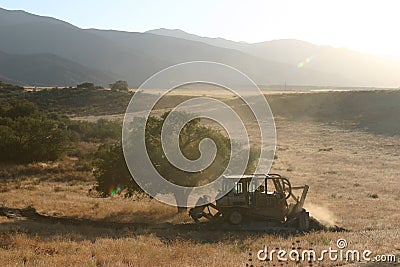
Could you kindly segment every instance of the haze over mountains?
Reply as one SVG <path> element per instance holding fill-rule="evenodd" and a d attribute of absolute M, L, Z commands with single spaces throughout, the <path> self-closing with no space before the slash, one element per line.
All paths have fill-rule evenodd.
<path fill-rule="evenodd" d="M 249 76 L 259 85 L 281 84 L 335 86 L 373 86 L 396 87 L 400 86 L 400 62 L 349 50 L 316 45 L 296 40 L 278 40 L 252 44 L 231 41 L 220 38 L 201 37 L 178 30 L 159 29 L 143 33 L 106 30 L 82 29 L 68 23 L 53 18 L 38 16 L 22 11 L 11 11 L 0 8 L 0 80 L 26 85 L 71 86 L 87 81 L 106 86 L 118 79 L 127 80 L 131 87 L 136 87 L 150 76 L 166 67 L 179 63 L 196 60 L 204 60 L 220 62 L 235 67 Z M 300 62 L 305 64 L 301 67 Z"/>

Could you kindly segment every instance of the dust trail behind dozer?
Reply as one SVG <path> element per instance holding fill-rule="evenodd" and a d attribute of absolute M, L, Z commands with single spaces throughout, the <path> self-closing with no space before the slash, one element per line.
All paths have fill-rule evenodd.
<path fill-rule="evenodd" d="M 336 217 L 335 216 L 329 209 L 323 206 L 316 204 L 312 203 L 308 203 L 304 206 L 310 213 L 311 218 L 310 219 L 310 230 L 319 231 L 317 230 L 338 231 L 349 231 L 344 228 L 339 226 L 338 226 Z"/>

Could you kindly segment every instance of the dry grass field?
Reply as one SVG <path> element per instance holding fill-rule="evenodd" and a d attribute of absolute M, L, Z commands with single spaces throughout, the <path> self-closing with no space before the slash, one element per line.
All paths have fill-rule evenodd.
<path fill-rule="evenodd" d="M 294 185 L 309 184 L 310 188 L 306 206 L 315 218 L 328 225 L 338 225 L 346 231 L 321 230 L 295 234 L 275 234 L 259 232 L 210 230 L 192 227 L 192 222 L 187 214 L 178 214 L 174 208 L 145 197 L 125 198 L 120 197 L 100 198 L 89 192 L 95 182 L 91 173 L 75 172 L 72 167 L 74 159 L 70 158 L 55 164 L 33 164 L 29 166 L 1 166 L 10 173 L 10 179 L 2 179 L 0 185 L 0 266 L 252 266 L 358 266 L 360 263 L 332 262 L 327 259 L 322 262 L 258 262 L 256 254 L 265 246 L 289 250 L 293 247 L 314 248 L 317 252 L 331 247 L 335 249 L 337 240 L 342 237 L 348 241 L 348 249 L 371 250 L 374 254 L 400 254 L 400 135 L 379 135 L 356 128 L 352 129 L 318 119 L 296 119 L 281 115 L 276 118 L 277 132 L 277 156 L 271 172 L 289 177 Z M 375 263 L 369 266 L 380 266 Z"/>

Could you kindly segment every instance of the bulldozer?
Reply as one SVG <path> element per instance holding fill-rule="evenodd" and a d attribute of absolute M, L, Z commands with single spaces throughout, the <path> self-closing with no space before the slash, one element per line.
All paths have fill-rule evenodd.
<path fill-rule="evenodd" d="M 249 229 L 257 225 L 256 230 L 285 229 L 293 229 L 297 231 L 308 231 L 310 226 L 310 218 L 309 213 L 303 208 L 309 187 L 308 185 L 293 187 L 288 179 L 278 174 L 254 174 L 237 176 L 233 175 L 227 176 L 223 176 L 222 186 L 226 188 L 232 188 L 229 192 L 220 198 L 217 198 L 216 202 L 205 205 L 196 206 L 189 210 L 189 214 L 196 223 L 201 224 L 200 219 L 203 218 L 210 221 L 229 225 L 241 229 Z M 296 196 L 295 191 L 301 191 L 301 195 Z M 197 203 L 206 203 L 201 201 Z"/>

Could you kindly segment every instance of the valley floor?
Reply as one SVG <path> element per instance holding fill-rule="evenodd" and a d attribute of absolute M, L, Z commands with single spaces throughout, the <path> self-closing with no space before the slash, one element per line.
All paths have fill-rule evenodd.
<path fill-rule="evenodd" d="M 186 214 L 176 214 L 176 208 L 164 205 L 149 199 L 97 198 L 88 193 L 94 182 L 91 177 L 78 179 L 73 175 L 55 178 L 52 174 L 27 176 L 2 181 L 0 199 L 0 266 L 251 266 L 311 266 L 308 262 L 295 263 L 259 262 L 256 255 L 264 246 L 289 250 L 293 247 L 314 248 L 317 252 L 330 247 L 336 249 L 337 239 L 346 239 L 348 249 L 371 250 L 374 254 L 398 254 L 400 247 L 400 194 L 400 138 L 374 135 L 311 122 L 297 122 L 279 118 L 276 120 L 278 137 L 275 163 L 271 171 L 289 177 L 294 185 L 310 184 L 307 206 L 311 215 L 328 224 L 336 224 L 348 230 L 344 232 L 317 231 L 304 234 L 288 235 L 276 235 L 264 233 L 216 231 L 185 229 L 182 225 L 193 223 Z M 320 263 L 315 262 L 312 266 L 342 266 L 350 263 L 326 260 Z"/>

